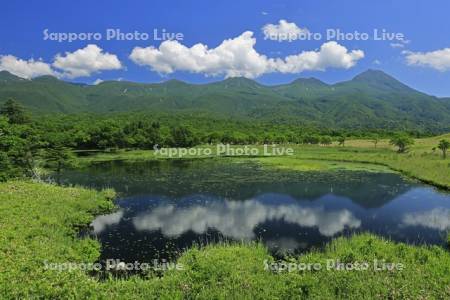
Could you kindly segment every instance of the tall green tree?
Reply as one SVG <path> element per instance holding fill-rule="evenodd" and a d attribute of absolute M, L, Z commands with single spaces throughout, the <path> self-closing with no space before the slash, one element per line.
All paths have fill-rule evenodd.
<path fill-rule="evenodd" d="M 61 146 L 57 146 L 55 147 L 49 148 L 45 150 L 44 158 L 46 159 L 46 167 L 54 170 L 58 173 L 60 173 L 64 167 L 65 168 L 73 166 L 73 162 L 74 156 L 69 148 Z"/>
<path fill-rule="evenodd" d="M 320 144 L 327 146 L 332 144 L 332 138 L 329 136 L 322 136 L 320 139 Z"/>
<path fill-rule="evenodd" d="M 30 120 L 23 106 L 14 100 L 12 99 L 8 99 L 3 105 L 0 110 L 0 114 L 6 116 L 8 119 L 10 124 L 24 124 L 29 122 Z"/>
<path fill-rule="evenodd" d="M 390 144 L 395 146 L 398 147 L 398 151 L 399 153 L 403 153 L 407 151 L 409 147 L 410 146 L 414 144 L 414 140 L 410 137 L 408 135 L 402 134 L 397 134 L 390 140 Z"/>
<path fill-rule="evenodd" d="M 9 124 L 7 117 L 0 116 L 0 176 L 2 180 L 14 177 L 33 176 L 34 174 L 39 149 L 42 144 L 34 129 L 27 125 L 21 125 Z"/>
<path fill-rule="evenodd" d="M 450 147 L 450 142 L 448 140 L 444 139 L 443 139 L 439 142 L 438 147 L 442 152 L 443 159 L 446 159 L 447 153 L 447 151 Z"/>
<path fill-rule="evenodd" d="M 196 144 L 196 140 L 194 135 L 190 128 L 183 126 L 180 126 L 172 128 L 171 132 L 172 140 L 172 146 L 177 147 L 191 147 L 195 145 Z"/>
<path fill-rule="evenodd" d="M 344 147 L 345 145 L 346 137 L 344 136 L 339 136 L 337 140 L 339 145 Z"/>

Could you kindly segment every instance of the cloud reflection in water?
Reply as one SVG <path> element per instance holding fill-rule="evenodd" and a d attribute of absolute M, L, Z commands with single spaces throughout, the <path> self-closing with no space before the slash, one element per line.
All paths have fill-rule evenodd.
<path fill-rule="evenodd" d="M 122 218 L 124 214 L 124 210 L 120 210 L 112 214 L 102 215 L 98 217 L 92 221 L 91 226 L 93 227 L 93 231 L 95 234 L 99 234 L 104 231 L 107 227 L 119 223 Z"/>
<path fill-rule="evenodd" d="M 442 208 L 435 208 L 428 211 L 422 212 L 408 213 L 403 216 L 403 224 L 410 226 L 421 226 L 441 231 L 450 230 L 450 209 Z"/>
<path fill-rule="evenodd" d="M 204 233 L 210 228 L 214 228 L 219 231 L 225 236 L 240 240 L 249 240 L 255 237 L 254 229 L 257 225 L 270 221 L 281 221 L 305 227 L 317 227 L 320 233 L 325 236 L 332 236 L 348 227 L 357 228 L 361 225 L 361 221 L 353 216 L 349 210 L 343 209 L 328 212 L 321 207 L 303 207 L 297 204 L 269 205 L 256 200 L 249 200 L 245 201 L 216 201 L 202 205 L 192 205 L 188 207 L 181 207 L 171 204 L 161 205 L 149 212 L 138 216 L 133 219 L 133 224 L 138 231 L 146 230 L 150 231 L 159 230 L 166 236 L 176 237 L 190 230 L 198 234 Z"/>

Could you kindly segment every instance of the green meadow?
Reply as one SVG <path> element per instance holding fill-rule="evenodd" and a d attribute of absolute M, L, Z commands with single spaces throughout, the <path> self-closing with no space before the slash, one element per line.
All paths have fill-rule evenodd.
<path fill-rule="evenodd" d="M 435 246 L 411 246 L 400 243 L 394 243 L 372 235 L 366 234 L 334 240 L 321 251 L 314 250 L 303 255 L 288 258 L 285 265 L 279 264 L 260 243 L 244 243 L 208 245 L 200 249 L 195 247 L 185 252 L 177 261 L 184 269 L 167 271 L 163 274 L 150 273 L 144 277 L 133 276 L 121 279 L 112 277 L 100 279 L 79 268 L 62 271 L 52 268 L 50 264 L 63 263 L 94 263 L 99 256 L 100 243 L 90 238 L 79 238 L 77 231 L 92 220 L 96 214 L 114 209 L 111 200 L 115 193 L 108 190 L 101 192 L 79 188 L 66 188 L 39 183 L 12 181 L 0 184 L 0 298 L 5 299 L 231 299 L 278 299 L 297 298 L 332 299 L 445 299 L 450 297 L 450 254 L 448 250 Z M 342 263 L 354 262 L 367 263 L 369 267 L 356 271 L 348 271 L 327 266 L 330 260 Z M 381 263 L 400 262 L 403 268 L 391 270 Z M 318 270 L 304 269 L 309 264 L 318 264 L 323 267 Z"/>

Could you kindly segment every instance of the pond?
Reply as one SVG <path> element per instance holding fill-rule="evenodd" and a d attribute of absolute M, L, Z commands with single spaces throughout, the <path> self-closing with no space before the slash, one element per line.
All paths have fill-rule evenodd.
<path fill-rule="evenodd" d="M 423 184 L 405 178 L 396 173 L 388 172 L 339 171 L 323 172 L 304 172 L 268 169 L 251 160 L 213 159 L 137 162 L 133 163 L 120 161 L 101 163 L 82 169 L 64 171 L 57 179 L 63 184 L 78 184 L 99 189 L 112 186 L 119 194 L 117 202 L 118 210 L 110 214 L 99 216 L 93 221 L 90 234 L 98 238 L 102 245 L 101 259 L 119 259 L 126 262 L 147 262 L 157 259 L 174 260 L 184 249 L 194 246 L 226 241 L 262 241 L 275 256 L 300 253 L 315 248 L 321 248 L 334 237 L 345 236 L 358 232 L 371 232 L 393 240 L 416 244 L 429 244 L 444 245 L 446 233 L 450 228 L 450 195 Z"/>

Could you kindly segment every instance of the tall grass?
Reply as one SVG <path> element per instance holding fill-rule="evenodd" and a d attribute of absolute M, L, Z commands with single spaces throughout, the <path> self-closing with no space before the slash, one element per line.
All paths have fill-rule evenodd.
<path fill-rule="evenodd" d="M 162 277 L 152 276 L 147 278 L 133 277 L 126 279 L 109 278 L 102 282 L 82 270 L 66 271 L 49 270 L 45 268 L 45 260 L 49 263 L 80 262 L 88 263 L 98 260 L 100 247 L 97 241 L 88 238 L 78 239 L 76 227 L 87 225 L 96 213 L 112 209 L 111 192 L 105 193 L 78 188 L 66 188 L 45 184 L 25 182 L 0 183 L 0 299 L 307 299 L 448 299 L 450 295 L 450 252 L 440 247 L 416 247 L 392 242 L 366 234 L 335 240 L 322 251 L 314 251 L 287 259 L 291 263 L 321 263 L 324 267 L 329 259 L 345 262 L 372 262 L 376 259 L 394 263 L 403 263 L 403 271 L 376 271 L 372 268 L 366 271 L 345 271 L 331 270 L 280 272 L 265 269 L 265 264 L 276 261 L 260 243 L 240 244 L 224 243 L 193 248 L 182 254 L 178 261 L 185 269 L 167 271 Z"/>

